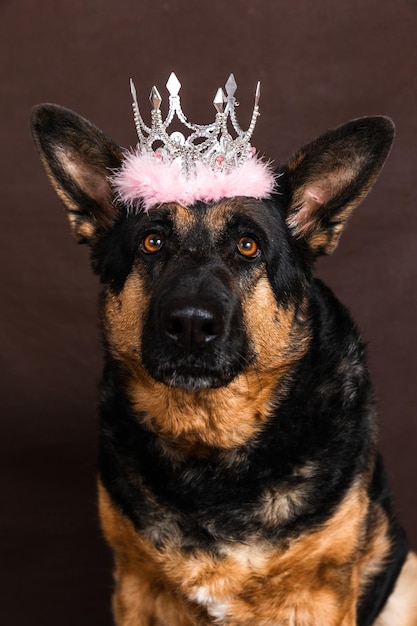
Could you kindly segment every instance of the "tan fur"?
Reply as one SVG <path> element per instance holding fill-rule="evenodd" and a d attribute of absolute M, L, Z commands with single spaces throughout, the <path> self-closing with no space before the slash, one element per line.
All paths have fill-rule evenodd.
<path fill-rule="evenodd" d="M 225 224 L 231 215 L 237 210 L 244 213 L 247 200 L 246 198 L 231 198 L 220 202 L 210 208 L 205 217 L 205 222 L 207 225 L 209 230 L 214 236 L 218 236 L 222 231 Z"/>
<path fill-rule="evenodd" d="M 274 527 L 279 523 L 284 524 L 295 518 L 308 504 L 308 498 L 314 484 L 315 466 L 313 463 L 308 463 L 300 468 L 295 469 L 291 477 L 291 483 L 284 483 L 274 487 L 269 487 L 261 491 L 257 516 L 263 525 Z"/>
<path fill-rule="evenodd" d="M 368 538 L 366 548 L 362 554 L 361 559 L 361 570 L 362 572 L 360 593 L 365 593 L 367 584 L 386 567 L 391 547 L 391 542 L 388 535 L 389 525 L 386 515 L 382 508 L 378 504 L 373 511 L 370 535 Z"/>
<path fill-rule="evenodd" d="M 223 388 L 193 392 L 175 388 L 168 388 L 160 383 L 154 383 L 143 370 L 132 375 L 129 395 L 136 410 L 146 412 L 146 424 L 162 438 L 168 446 L 173 441 L 178 449 L 193 451 L 196 446 L 203 451 L 204 445 L 227 449 L 239 446 L 255 435 L 266 421 L 271 410 L 271 401 L 276 384 L 276 378 L 270 375 L 261 376 L 249 372 L 237 377 L 229 386 L 227 391 Z"/>
<path fill-rule="evenodd" d="M 185 207 L 177 203 L 172 203 L 164 205 L 171 210 L 172 214 L 175 215 L 175 230 L 178 235 L 186 242 L 187 233 L 192 227 L 196 222 L 196 216 L 194 212 L 187 207 Z"/>
<path fill-rule="evenodd" d="M 134 269 L 127 279 L 121 293 L 116 295 L 110 291 L 106 292 L 101 315 L 104 333 L 114 357 L 128 365 L 133 371 L 141 366 L 140 346 L 139 341 L 142 330 L 144 317 L 146 313 L 147 305 L 149 299 L 146 293 L 138 270 Z"/>
<path fill-rule="evenodd" d="M 198 623 L 196 619 L 201 612 L 197 606 L 193 607 L 180 598 L 175 588 L 163 572 L 158 562 L 160 555 L 150 543 L 137 534 L 131 522 L 117 510 L 100 481 L 98 485 L 100 518 L 103 531 L 108 542 L 114 551 L 115 565 L 115 589 L 113 599 L 113 611 L 117 626 L 192 626 Z"/>
<path fill-rule="evenodd" d="M 310 338 L 309 327 L 304 310 L 297 313 L 292 306 L 287 308 L 278 305 L 267 277 L 264 271 L 259 277 L 255 286 L 247 296 L 243 298 L 244 321 L 256 358 L 253 369 L 260 373 L 277 370 L 285 371 L 303 356 L 307 349 Z"/>
<path fill-rule="evenodd" d="M 87 239 L 92 239 L 95 235 L 95 225 L 87 221 L 80 220 L 79 215 L 74 213 L 68 212 L 67 214 L 68 220 L 70 224 L 71 229 L 76 237 Z"/>
<path fill-rule="evenodd" d="M 416 554 L 410 552 L 397 581 L 393 592 L 389 598 L 384 609 L 376 621 L 374 626 L 417 626 L 417 558 Z"/>
<path fill-rule="evenodd" d="M 119 512 L 103 487 L 99 485 L 101 518 L 104 532 L 115 553 L 117 582 L 114 603 L 118 626 L 140 626 L 154 622 L 134 618 L 142 601 L 145 613 L 162 618 L 158 606 L 170 616 L 174 606 L 175 617 L 165 618 L 168 626 L 218 624 L 230 626 L 267 626 L 274 624 L 289 626 L 356 626 L 356 606 L 361 584 L 378 560 L 381 567 L 390 545 L 385 538 L 386 522 L 382 513 L 378 513 L 379 519 L 378 529 L 366 550 L 364 531 L 368 505 L 368 499 L 363 488 L 358 484 L 353 486 L 330 520 L 317 530 L 304 533 L 288 545 L 273 546 L 254 537 L 251 544 L 232 543 L 221 545 L 219 557 L 202 551 L 182 552 L 173 532 L 171 540 L 162 548 L 158 550 L 136 533 L 130 521 Z M 410 605 L 410 582 L 417 567 L 415 557 L 410 558 L 398 585 L 399 589 L 394 598 L 407 597 Z M 393 622 L 389 626 L 415 626 L 415 621 Z M 388 621 L 378 621 L 376 626 L 388 626 Z"/>

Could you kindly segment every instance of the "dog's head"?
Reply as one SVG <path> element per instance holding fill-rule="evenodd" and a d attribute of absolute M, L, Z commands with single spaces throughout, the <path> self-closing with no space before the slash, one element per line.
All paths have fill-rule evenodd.
<path fill-rule="evenodd" d="M 392 121 L 382 117 L 361 118 L 329 131 L 299 151 L 278 171 L 275 194 L 264 200 L 242 197 L 224 199 L 210 204 L 198 202 L 192 206 L 183 206 L 174 202 L 153 207 L 148 211 L 132 211 L 117 198 L 112 183 L 112 174 L 119 169 L 124 158 L 122 149 L 86 120 L 56 105 L 40 105 L 32 113 L 33 134 L 47 173 L 58 195 L 64 202 L 73 234 L 78 241 L 88 243 L 92 252 L 92 265 L 104 285 L 101 310 L 105 340 L 110 354 L 129 371 L 132 379 L 144 389 L 151 385 L 162 395 L 167 388 L 199 393 L 205 390 L 251 388 L 271 390 L 305 352 L 309 341 L 308 303 L 311 267 L 315 257 L 332 252 L 352 210 L 366 195 L 385 161 L 394 135 Z"/>

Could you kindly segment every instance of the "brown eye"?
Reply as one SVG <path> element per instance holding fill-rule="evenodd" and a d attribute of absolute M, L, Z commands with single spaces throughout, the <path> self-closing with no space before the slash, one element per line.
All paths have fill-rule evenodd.
<path fill-rule="evenodd" d="M 255 240 L 250 237 L 245 237 L 240 238 L 237 245 L 238 250 L 241 254 L 247 258 L 254 258 L 259 255 L 259 250 L 258 245 Z"/>
<path fill-rule="evenodd" d="M 150 254 L 158 252 L 162 247 L 164 243 L 164 240 L 161 234 L 155 233 L 150 233 L 146 235 L 142 241 L 141 247 L 144 252 Z"/>

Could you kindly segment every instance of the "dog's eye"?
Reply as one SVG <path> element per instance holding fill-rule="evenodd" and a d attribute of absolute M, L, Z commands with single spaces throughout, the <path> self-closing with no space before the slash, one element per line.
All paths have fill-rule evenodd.
<path fill-rule="evenodd" d="M 237 246 L 238 250 L 240 254 L 247 258 L 256 258 L 259 254 L 259 249 L 258 245 L 256 241 L 250 237 L 244 236 L 239 239 Z"/>
<path fill-rule="evenodd" d="M 158 252 L 162 247 L 164 243 L 164 239 L 162 235 L 158 233 L 148 233 L 143 239 L 141 244 L 141 248 L 144 253 L 150 254 Z"/>

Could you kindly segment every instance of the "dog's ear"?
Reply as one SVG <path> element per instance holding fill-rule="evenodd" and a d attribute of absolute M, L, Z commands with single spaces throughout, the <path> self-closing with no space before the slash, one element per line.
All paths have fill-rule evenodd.
<path fill-rule="evenodd" d="M 114 202 L 114 196 L 108 178 L 112 170 L 120 166 L 122 155 L 121 149 L 92 124 L 68 109 L 53 104 L 45 104 L 34 107 L 31 116 L 31 127 L 35 143 L 48 176 L 56 192 L 65 205 L 72 231 L 77 241 L 91 243 L 113 224 L 118 212 Z"/>
<path fill-rule="evenodd" d="M 287 215 L 287 221 L 294 235 L 305 240 L 314 255 L 331 253 L 335 248 L 348 218 L 352 211 L 367 194 L 381 169 L 388 155 L 394 136 L 394 125 L 389 118 L 379 116 L 357 119 L 327 132 L 303 148 L 291 158 L 284 167 L 290 192 L 290 203 Z"/>

